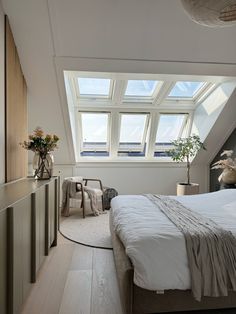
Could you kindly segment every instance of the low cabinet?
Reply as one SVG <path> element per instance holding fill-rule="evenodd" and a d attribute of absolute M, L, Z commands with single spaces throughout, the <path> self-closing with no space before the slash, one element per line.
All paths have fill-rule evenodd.
<path fill-rule="evenodd" d="M 49 252 L 50 247 L 57 244 L 58 214 L 58 178 L 54 176 L 51 180 L 37 181 L 28 178 L 4 185 L 0 189 L 0 288 L 0 314 L 20 314 L 22 306 L 29 292 L 32 285 L 37 280 L 37 273 Z"/>

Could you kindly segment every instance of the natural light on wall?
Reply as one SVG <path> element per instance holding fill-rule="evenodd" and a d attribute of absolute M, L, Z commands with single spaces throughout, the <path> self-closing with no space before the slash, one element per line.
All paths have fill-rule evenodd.
<path fill-rule="evenodd" d="M 209 131 L 212 128 L 228 100 L 235 88 L 235 82 L 226 82 L 228 83 L 223 83 L 215 89 L 207 99 L 206 99 L 196 108 L 193 123 L 192 129 L 194 133 L 199 135 L 204 141 L 207 136 Z"/>
<path fill-rule="evenodd" d="M 142 74 L 80 72 L 64 71 L 68 103 L 70 115 L 74 112 L 75 123 L 70 126 L 75 128 L 72 133 L 77 135 L 75 140 L 77 149 L 76 154 L 78 161 L 133 161 L 137 160 L 148 161 L 171 161 L 168 152 L 173 146 L 172 141 L 187 136 L 192 133 L 193 119 L 196 111 L 203 104 L 207 104 L 208 98 L 212 100 L 208 109 L 217 107 L 214 95 L 217 90 L 226 79 L 215 77 L 172 76 L 150 75 L 142 79 Z M 67 94 L 70 89 L 70 95 Z"/>

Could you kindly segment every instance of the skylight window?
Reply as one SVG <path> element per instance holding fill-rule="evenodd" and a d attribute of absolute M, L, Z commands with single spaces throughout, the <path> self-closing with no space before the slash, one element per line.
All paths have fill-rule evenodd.
<path fill-rule="evenodd" d="M 152 98 L 153 96 L 158 83 L 158 81 L 152 80 L 128 80 L 127 87 L 125 93 L 125 98 L 134 97 L 136 98 L 141 97 L 145 97 Z"/>
<path fill-rule="evenodd" d="M 184 114 L 180 113 L 178 114 L 161 114 L 159 120 L 158 127 L 156 135 L 155 156 L 167 156 L 166 151 L 172 148 L 172 141 L 173 141 L 183 136 L 187 120 L 188 114 Z"/>
<path fill-rule="evenodd" d="M 188 136 L 195 126 L 194 121 L 197 108 L 210 101 L 215 90 L 225 79 L 220 77 L 185 75 L 157 74 L 96 72 L 84 71 L 64 71 L 64 80 L 70 121 L 76 160 L 85 162 L 98 161 L 130 161 L 137 159 L 144 162 L 157 161 L 170 161 L 170 158 L 164 159 L 155 157 L 168 157 L 168 150 L 174 147 L 172 142 L 179 138 Z M 107 155 L 108 158 L 99 158 Z M 130 158 L 119 158 L 124 156 Z M 76 118 L 73 116 L 77 112 Z"/>
<path fill-rule="evenodd" d="M 182 128 L 183 130 L 183 125 L 186 120 L 187 114 L 161 114 L 160 116 L 156 137 L 156 143 L 158 144 L 162 144 L 164 143 L 169 144 L 174 140 L 175 140 L 180 137 Z"/>
<path fill-rule="evenodd" d="M 195 97 L 201 89 L 205 83 L 206 82 L 200 82 L 182 81 L 178 81 L 174 86 L 168 96 L 168 98 L 188 98 L 190 99 Z"/>
<path fill-rule="evenodd" d="M 80 112 L 81 121 L 81 125 L 82 139 L 81 148 L 82 156 L 89 155 L 83 152 L 90 152 L 94 156 L 96 152 L 102 152 L 106 155 L 108 155 L 109 147 L 109 113 L 92 113 L 86 112 L 88 113 Z"/>
<path fill-rule="evenodd" d="M 78 78 L 79 92 L 80 96 L 85 97 L 92 97 L 96 96 L 105 97 L 109 97 L 110 93 L 111 85 L 111 81 L 110 79 L 96 78 Z"/>
<path fill-rule="evenodd" d="M 145 143 L 148 123 L 149 114 L 131 114 L 121 113 L 120 128 L 119 151 L 120 152 L 143 152 Z"/>

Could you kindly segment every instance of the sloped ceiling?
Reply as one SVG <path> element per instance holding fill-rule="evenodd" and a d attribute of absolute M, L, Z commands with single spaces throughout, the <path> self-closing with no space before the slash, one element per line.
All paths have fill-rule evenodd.
<path fill-rule="evenodd" d="M 145 72 L 152 71 L 152 60 L 155 64 L 155 71 L 158 71 L 158 63 L 161 70 L 173 67 L 173 73 L 186 74 L 201 70 L 203 75 L 213 74 L 224 75 L 236 76 L 236 27 L 219 29 L 209 28 L 193 23 L 185 14 L 180 1 L 166 0 L 121 0 L 117 1 L 101 0 L 2 0 L 5 12 L 9 17 L 28 87 L 29 111 L 29 127 L 30 131 L 38 125 L 42 126 L 46 131 L 58 134 L 61 138 L 60 149 L 55 155 L 57 163 L 64 164 L 74 163 L 71 133 L 69 127 L 67 108 L 63 95 L 62 70 L 74 69 L 81 70 L 80 66 L 87 67 L 99 67 L 100 71 L 108 72 L 113 65 L 124 72 L 129 62 L 134 64 L 132 68 L 141 69 Z M 222 128 L 227 129 L 227 121 L 221 120 Z"/>

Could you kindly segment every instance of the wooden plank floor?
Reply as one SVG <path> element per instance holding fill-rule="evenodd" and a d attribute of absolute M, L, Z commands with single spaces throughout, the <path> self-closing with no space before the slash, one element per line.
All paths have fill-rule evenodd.
<path fill-rule="evenodd" d="M 118 285 L 115 273 L 113 254 L 112 250 L 106 250 L 91 248 L 74 243 L 66 239 L 59 235 L 58 246 L 51 249 L 50 254 L 45 261 L 39 273 L 36 283 L 32 285 L 32 289 L 22 309 L 22 314 L 124 314 L 122 310 L 119 296 Z"/>
<path fill-rule="evenodd" d="M 50 254 L 46 259 L 39 273 L 36 283 L 32 285 L 32 289 L 23 307 L 21 314 L 123 314 L 120 300 L 113 256 L 113 252 L 109 250 L 96 249 L 80 245 L 72 242 L 59 235 L 58 246 L 51 249 Z M 236 314 L 236 308 L 229 310 L 202 311 L 186 312 L 179 312 L 177 313 L 192 314 Z"/>

